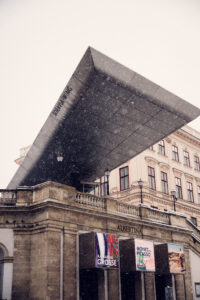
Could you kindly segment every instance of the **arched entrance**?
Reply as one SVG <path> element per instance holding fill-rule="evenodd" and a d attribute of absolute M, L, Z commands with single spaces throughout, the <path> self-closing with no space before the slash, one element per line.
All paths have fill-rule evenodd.
<path fill-rule="evenodd" d="M 4 252 L 2 248 L 1 247 L 0 245 L 0 299 L 2 299 L 3 289 L 3 281 L 4 265 Z"/>

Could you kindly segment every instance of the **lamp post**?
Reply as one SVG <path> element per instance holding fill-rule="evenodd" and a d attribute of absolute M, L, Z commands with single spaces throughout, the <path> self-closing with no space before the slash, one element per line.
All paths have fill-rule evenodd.
<path fill-rule="evenodd" d="M 176 211 L 176 202 L 178 199 L 176 195 L 176 190 L 172 190 L 171 192 L 172 198 L 173 196 L 174 206 L 174 211 Z"/>
<path fill-rule="evenodd" d="M 107 179 L 107 195 L 109 195 L 109 181 L 110 171 L 107 169 L 106 168 L 104 175 L 105 173 L 105 175 Z"/>
<path fill-rule="evenodd" d="M 143 183 L 144 183 L 141 178 L 138 180 L 138 184 L 140 188 L 141 202 L 142 205 L 143 203 L 143 192 L 142 194 Z"/>
<path fill-rule="evenodd" d="M 57 155 L 57 160 L 58 162 L 62 162 L 63 160 L 63 156 L 60 154 Z"/>

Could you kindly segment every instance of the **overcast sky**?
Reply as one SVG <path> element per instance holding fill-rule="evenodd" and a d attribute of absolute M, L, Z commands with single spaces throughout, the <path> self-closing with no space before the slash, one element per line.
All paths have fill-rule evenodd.
<path fill-rule="evenodd" d="M 0 188 L 5 188 L 18 168 L 13 161 L 19 156 L 19 149 L 32 143 L 45 121 L 84 53 L 89 45 L 93 47 L 193 104 L 200 107 L 200 0 L 78 0 L 0 0 L 0 138 Z M 200 118 L 190 124 L 194 128 L 200 131 Z"/>

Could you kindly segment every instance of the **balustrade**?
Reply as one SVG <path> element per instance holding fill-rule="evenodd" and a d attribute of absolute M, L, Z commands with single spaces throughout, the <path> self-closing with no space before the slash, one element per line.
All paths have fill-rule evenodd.
<path fill-rule="evenodd" d="M 91 207 L 99 208 L 103 210 L 105 209 L 105 198 L 103 198 L 88 194 L 79 192 L 79 193 L 76 194 L 76 203 Z"/>
<path fill-rule="evenodd" d="M 131 205 L 130 205 L 123 203 L 118 202 L 118 212 L 126 214 L 135 216 L 139 216 L 139 207 Z"/>
<path fill-rule="evenodd" d="M 17 192 L 15 191 L 8 190 L 4 190 L 0 189 L 0 205 L 15 205 L 17 201 Z"/>

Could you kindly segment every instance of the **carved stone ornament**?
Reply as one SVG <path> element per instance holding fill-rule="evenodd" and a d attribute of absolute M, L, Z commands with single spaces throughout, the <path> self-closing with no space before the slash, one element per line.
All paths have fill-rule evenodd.
<path fill-rule="evenodd" d="M 155 158 L 147 156 L 145 156 L 145 160 L 148 161 L 146 162 L 154 166 L 159 163 L 158 160 L 155 159 Z"/>

